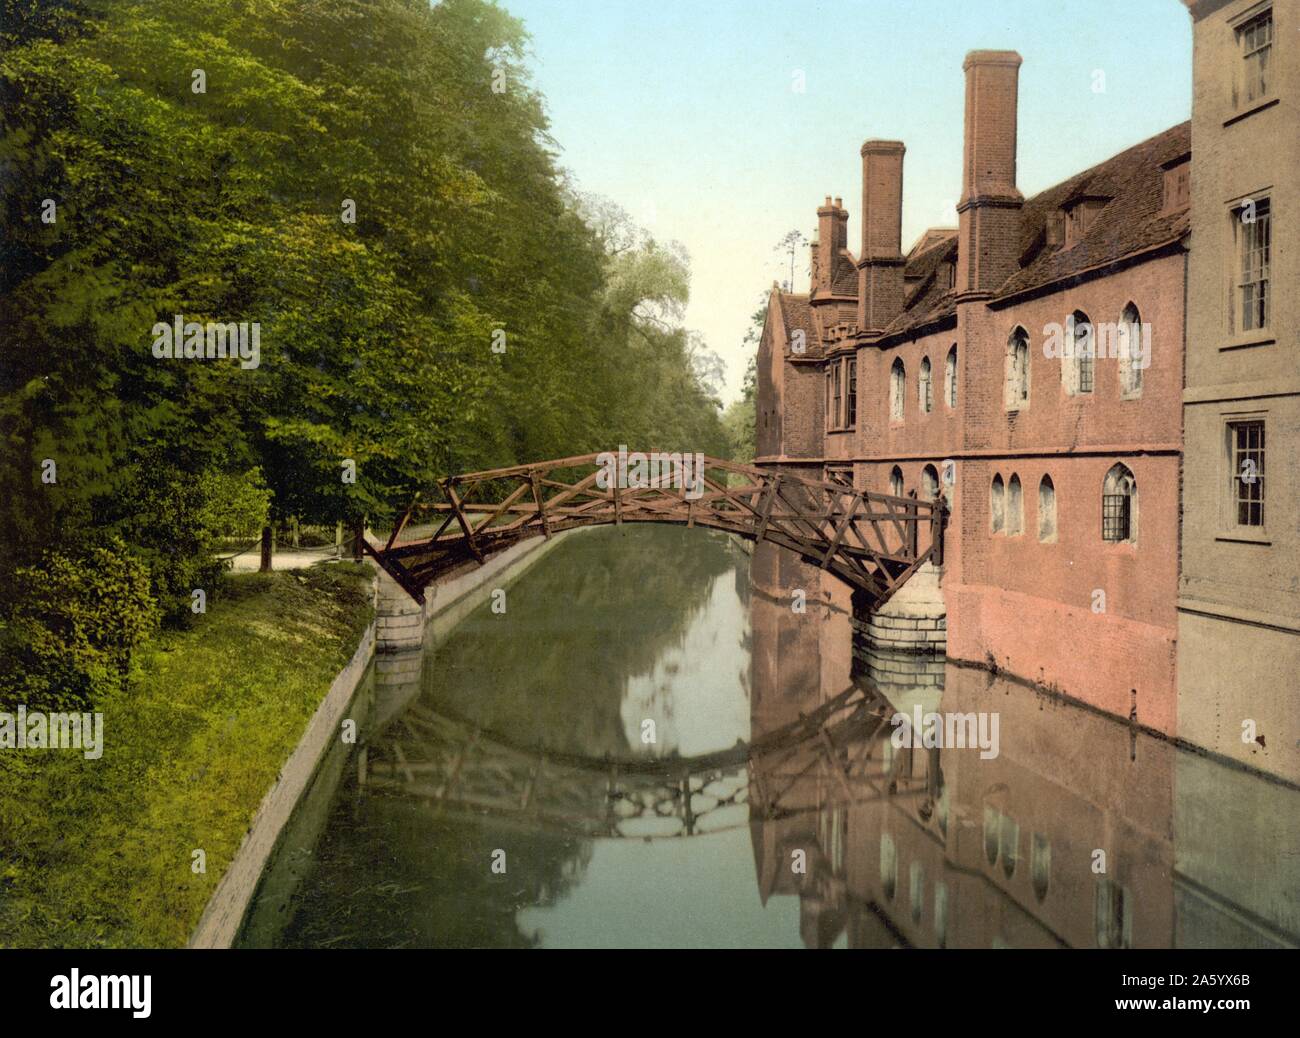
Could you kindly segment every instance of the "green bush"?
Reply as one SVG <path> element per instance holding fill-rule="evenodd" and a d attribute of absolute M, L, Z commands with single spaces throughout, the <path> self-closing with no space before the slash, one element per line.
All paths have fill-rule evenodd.
<path fill-rule="evenodd" d="M 73 552 L 47 551 L 38 565 L 16 569 L 16 603 L 0 634 L 0 699 L 12 704 L 25 703 L 32 709 L 68 709 L 85 707 L 122 687 L 130 666 L 131 652 L 159 626 L 159 609 L 150 592 L 149 569 L 130 554 L 119 539 Z"/>
<path fill-rule="evenodd" d="M 153 593 L 166 620 L 172 626 L 187 626 L 192 622 L 191 597 L 195 588 L 204 590 L 210 602 L 218 593 L 222 564 L 214 556 L 224 536 L 259 531 L 268 515 L 270 495 L 257 469 L 241 473 L 206 470 L 194 475 L 155 457 L 137 467 L 130 492 L 117 502 L 124 517 L 118 529 L 148 568 Z"/>

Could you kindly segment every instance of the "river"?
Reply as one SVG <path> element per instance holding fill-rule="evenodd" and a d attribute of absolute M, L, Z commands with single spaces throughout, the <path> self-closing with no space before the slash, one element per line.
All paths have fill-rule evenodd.
<path fill-rule="evenodd" d="M 723 533 L 639 525 L 569 535 L 494 598 L 488 596 L 453 631 L 380 679 L 364 754 L 330 793 L 320 837 L 297 849 L 294 888 L 246 929 L 242 944 L 300 947 L 976 947 L 1275 946 L 1300 944 L 1300 792 L 983 670 L 873 650 L 854 635 L 847 588 L 770 545 L 749 554 Z M 899 746 L 891 716 L 916 710 L 990 720 L 981 746 Z"/>

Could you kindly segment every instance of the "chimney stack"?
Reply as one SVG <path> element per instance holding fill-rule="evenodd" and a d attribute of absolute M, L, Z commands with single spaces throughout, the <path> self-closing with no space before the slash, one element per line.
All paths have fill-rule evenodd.
<path fill-rule="evenodd" d="M 1023 198 L 1016 186 L 1016 157 L 1019 54 L 1013 51 L 971 51 L 963 64 L 966 80 L 962 199 L 958 202 L 959 228 L 957 287 L 960 296 L 987 297 L 1018 269 L 1020 220 Z"/>
<path fill-rule="evenodd" d="M 818 208 L 818 238 L 813 254 L 814 265 L 813 288 L 814 295 L 822 293 L 831 294 L 835 269 L 840 252 L 847 247 L 847 230 L 848 212 L 842 208 L 842 199 L 826 196 L 823 206 Z"/>
<path fill-rule="evenodd" d="M 905 146 L 899 141 L 869 140 L 862 145 L 862 250 L 858 261 L 859 275 L 858 326 L 867 334 L 878 334 L 902 312 L 904 299 L 904 258 L 901 253 L 902 174 Z"/>

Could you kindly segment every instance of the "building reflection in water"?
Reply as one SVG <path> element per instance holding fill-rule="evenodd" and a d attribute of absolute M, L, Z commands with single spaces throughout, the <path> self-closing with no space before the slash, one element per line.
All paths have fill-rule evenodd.
<path fill-rule="evenodd" d="M 802 940 L 810 947 L 1276 947 L 1300 944 L 1300 790 L 1211 759 L 986 671 L 925 657 L 878 650 L 855 637 L 848 588 L 772 545 L 759 545 L 751 565 L 752 739 L 787 724 L 856 685 L 872 698 L 882 722 L 854 736 L 855 745 L 813 741 L 800 763 L 756 761 L 750 772 L 750 818 L 760 897 L 799 897 Z M 923 712 L 998 713 L 998 756 L 982 760 L 979 748 L 893 746 L 888 718 L 896 711 L 911 715 L 916 704 Z M 795 610 L 795 589 L 806 593 L 806 612 Z"/>

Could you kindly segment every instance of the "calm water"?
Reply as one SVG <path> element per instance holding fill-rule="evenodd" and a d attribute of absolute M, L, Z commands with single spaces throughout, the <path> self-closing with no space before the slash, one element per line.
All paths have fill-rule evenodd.
<path fill-rule="evenodd" d="M 845 589 L 770 546 L 750 556 L 722 534 L 641 526 L 590 530 L 565 539 L 508 587 L 504 615 L 484 601 L 445 639 L 411 658 L 382 661 L 364 765 L 349 759 L 344 779 L 322 811 L 323 835 L 297 852 L 300 881 L 248 942 L 306 946 L 768 947 L 1289 945 L 1300 931 L 1300 794 L 974 669 L 879 654 L 854 641 Z M 998 716 L 997 756 L 983 759 L 977 747 L 894 748 L 888 716 L 920 709 Z M 807 591 L 807 612 L 792 612 L 789 591 Z"/>

